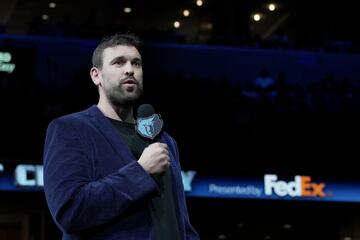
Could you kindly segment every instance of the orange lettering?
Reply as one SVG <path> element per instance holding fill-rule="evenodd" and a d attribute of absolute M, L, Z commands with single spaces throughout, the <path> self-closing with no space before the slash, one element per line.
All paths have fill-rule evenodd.
<path fill-rule="evenodd" d="M 325 184 L 323 183 L 315 184 L 317 183 L 312 183 L 313 193 L 314 196 L 325 197 L 325 194 L 323 190 L 325 186 Z"/>
<path fill-rule="evenodd" d="M 301 194 L 303 196 L 312 196 L 312 192 L 308 189 L 311 187 L 311 177 L 309 176 L 302 176 L 301 179 L 301 187 L 302 185 Z"/>

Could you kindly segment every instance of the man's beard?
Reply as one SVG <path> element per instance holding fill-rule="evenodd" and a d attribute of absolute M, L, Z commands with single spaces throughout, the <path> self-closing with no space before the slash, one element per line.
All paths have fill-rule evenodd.
<path fill-rule="evenodd" d="M 113 106 L 120 107 L 126 107 L 134 105 L 134 104 L 140 97 L 143 91 L 143 87 L 139 85 L 138 86 L 134 91 L 134 92 L 129 93 L 124 90 L 125 89 L 119 88 L 118 89 L 111 91 L 109 94 L 109 92 L 106 94 L 110 102 Z"/>

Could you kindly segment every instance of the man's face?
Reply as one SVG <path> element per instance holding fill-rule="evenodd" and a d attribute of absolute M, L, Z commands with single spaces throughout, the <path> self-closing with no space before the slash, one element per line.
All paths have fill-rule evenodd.
<path fill-rule="evenodd" d="M 114 47 L 106 48 L 103 53 L 103 64 L 102 69 L 99 70 L 100 78 L 99 90 L 103 92 L 104 96 L 108 98 L 109 102 L 117 106 L 132 105 L 140 96 L 143 90 L 143 76 L 141 55 L 136 48 L 132 46 L 119 45 Z"/>

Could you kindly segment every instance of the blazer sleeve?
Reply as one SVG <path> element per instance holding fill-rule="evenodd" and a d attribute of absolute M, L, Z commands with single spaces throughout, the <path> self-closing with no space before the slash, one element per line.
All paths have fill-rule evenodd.
<path fill-rule="evenodd" d="M 44 154 L 44 189 L 47 202 L 51 213 L 57 224 L 61 230 L 67 233 L 71 233 L 84 230 L 107 222 L 127 210 L 132 204 L 154 192 L 159 191 L 155 182 L 136 161 L 130 163 L 119 169 L 111 174 L 100 179 L 92 180 L 92 163 L 89 158 L 91 149 L 86 148 L 84 136 L 79 135 L 79 129 L 70 122 L 62 121 L 58 119 L 49 124 L 46 135 Z"/>

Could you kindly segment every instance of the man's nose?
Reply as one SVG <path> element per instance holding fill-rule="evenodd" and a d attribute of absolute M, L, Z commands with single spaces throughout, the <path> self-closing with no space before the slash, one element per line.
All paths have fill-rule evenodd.
<path fill-rule="evenodd" d="M 127 62 L 125 66 L 125 74 L 128 75 L 132 76 L 134 74 L 134 70 L 132 65 L 131 62 Z"/>

